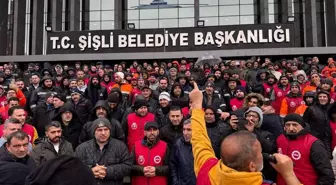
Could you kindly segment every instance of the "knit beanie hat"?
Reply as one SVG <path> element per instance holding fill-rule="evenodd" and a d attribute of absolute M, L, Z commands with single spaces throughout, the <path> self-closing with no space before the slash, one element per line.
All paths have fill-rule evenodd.
<path fill-rule="evenodd" d="M 114 74 L 118 76 L 122 79 L 126 78 L 125 77 L 124 73 L 122 72 L 117 72 Z"/>
<path fill-rule="evenodd" d="M 159 100 L 164 99 L 168 100 L 166 101 L 171 101 L 170 94 L 167 92 L 162 92 L 159 96 Z"/>
<path fill-rule="evenodd" d="M 91 169 L 78 158 L 71 156 L 66 155 L 62 155 L 48 161 L 42 165 L 36 170 L 27 177 L 25 185 L 61 185 L 59 184 L 66 185 L 89 185 L 96 184 L 95 179 L 91 170 Z"/>
<path fill-rule="evenodd" d="M 259 118 L 259 124 L 254 126 L 257 128 L 261 127 L 263 120 L 263 114 L 262 110 L 258 107 L 252 107 L 250 108 L 244 113 L 244 117 L 246 117 L 246 115 L 250 112 L 256 112 L 258 114 Z"/>
<path fill-rule="evenodd" d="M 284 119 L 284 123 L 289 122 L 287 121 L 291 121 L 299 123 L 302 127 L 305 127 L 305 123 L 303 119 L 300 115 L 293 113 L 292 114 L 288 114 Z"/>
<path fill-rule="evenodd" d="M 93 133 L 95 132 L 97 128 L 102 127 L 107 127 L 111 132 L 111 124 L 109 120 L 105 118 L 99 118 L 95 120 L 94 121 L 92 125 Z"/>

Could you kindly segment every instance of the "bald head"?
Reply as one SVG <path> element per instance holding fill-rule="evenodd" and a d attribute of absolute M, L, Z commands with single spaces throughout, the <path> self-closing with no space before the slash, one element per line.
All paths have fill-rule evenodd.
<path fill-rule="evenodd" d="M 250 163 L 252 162 L 256 162 L 258 157 L 258 152 L 259 152 L 261 156 L 261 146 L 255 134 L 252 133 L 247 131 L 241 131 L 232 134 L 225 138 L 222 143 L 221 148 L 221 158 L 223 163 L 227 166 L 238 171 L 246 171 L 248 172 L 256 170 L 252 169 Z"/>

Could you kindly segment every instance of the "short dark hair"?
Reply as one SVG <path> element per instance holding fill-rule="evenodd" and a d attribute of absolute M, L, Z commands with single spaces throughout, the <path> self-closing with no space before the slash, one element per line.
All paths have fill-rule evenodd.
<path fill-rule="evenodd" d="M 45 126 L 45 131 L 46 131 L 51 127 L 61 128 L 61 123 L 58 121 L 51 121 L 50 123 Z"/>
<path fill-rule="evenodd" d="M 16 106 L 9 108 L 8 112 L 8 116 L 12 116 L 15 110 L 22 109 L 23 109 L 23 108 L 19 106 Z"/>
<path fill-rule="evenodd" d="M 28 138 L 29 141 L 29 137 L 28 134 L 20 130 L 18 131 L 17 131 L 11 134 L 7 137 L 7 144 L 10 145 L 12 141 L 13 138 L 15 138 L 22 141 L 23 140 L 27 138 Z"/>
<path fill-rule="evenodd" d="M 16 97 L 12 97 L 7 100 L 8 103 L 12 101 L 18 101 L 19 103 L 19 99 Z"/>
<path fill-rule="evenodd" d="M 248 131 L 239 131 L 230 135 L 223 140 L 223 142 L 228 139 L 234 139 L 236 147 L 239 150 L 235 152 L 237 153 L 231 155 L 221 154 L 221 158 L 223 163 L 227 166 L 238 171 L 248 171 L 248 163 L 256 159 L 257 154 L 254 149 L 255 142 L 258 141 L 256 136 L 255 134 Z M 231 150 L 228 148 L 226 148 L 226 150 Z M 222 146 L 221 148 L 221 153 L 222 151 Z"/>
<path fill-rule="evenodd" d="M 12 124 L 20 124 L 20 125 L 23 123 L 19 122 L 21 121 L 15 118 L 9 118 L 5 120 L 7 121 L 4 122 L 4 127 L 5 127 L 9 126 L 7 125 L 11 123 Z"/>
<path fill-rule="evenodd" d="M 180 111 L 182 114 L 182 109 L 178 106 L 171 106 L 169 110 L 170 111 Z"/>

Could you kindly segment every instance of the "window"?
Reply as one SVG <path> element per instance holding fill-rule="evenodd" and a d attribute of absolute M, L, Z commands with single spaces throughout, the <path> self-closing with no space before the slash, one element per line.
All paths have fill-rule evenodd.
<path fill-rule="evenodd" d="M 150 4 L 154 1 L 152 0 L 127 0 L 127 11 L 128 18 L 125 22 L 125 24 L 132 23 L 136 24 L 136 28 L 160 28 L 181 27 L 185 27 L 194 26 L 194 0 L 164 0 L 168 5 L 156 6 Z M 212 1 L 218 4 L 218 0 L 210 0 Z M 152 6 L 149 8 L 147 7 Z"/>
<path fill-rule="evenodd" d="M 220 6 L 220 16 L 228 16 L 239 15 L 239 5 L 236 5 L 232 6 Z"/>

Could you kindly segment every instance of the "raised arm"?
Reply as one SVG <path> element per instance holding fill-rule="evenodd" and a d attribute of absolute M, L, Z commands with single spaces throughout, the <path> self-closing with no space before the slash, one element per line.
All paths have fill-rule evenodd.
<path fill-rule="evenodd" d="M 208 136 L 205 124 L 204 116 L 204 112 L 202 109 L 202 105 L 203 97 L 202 93 L 198 88 L 196 83 L 194 83 L 194 89 L 190 94 L 190 100 L 192 103 L 192 115 L 191 119 L 192 131 L 192 137 L 191 141 L 193 154 L 194 158 L 194 169 L 197 176 L 199 171 L 199 170 L 206 161 L 211 158 L 216 158 L 215 154 Z"/>

